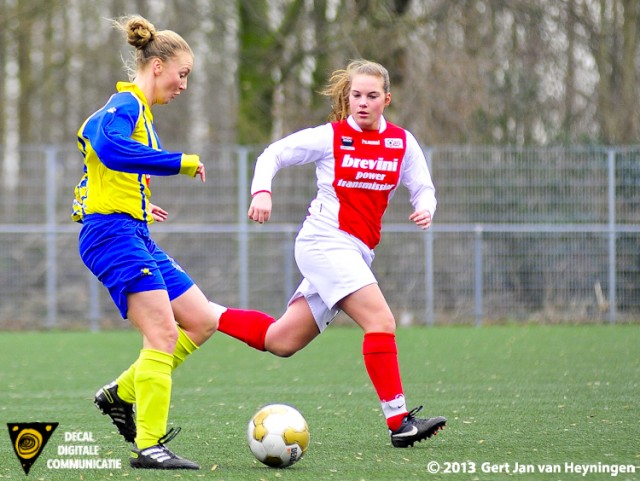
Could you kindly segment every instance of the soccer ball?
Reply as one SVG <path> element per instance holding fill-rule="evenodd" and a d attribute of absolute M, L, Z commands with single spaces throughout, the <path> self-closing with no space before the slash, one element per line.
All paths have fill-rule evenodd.
<path fill-rule="evenodd" d="M 256 458 L 264 464 L 270 467 L 284 468 L 292 465 L 301 459 L 309 446 L 310 436 L 307 423 L 301 413 L 291 406 L 283 404 L 269 404 L 258 410 L 248 423 L 247 434 L 249 447 Z"/>

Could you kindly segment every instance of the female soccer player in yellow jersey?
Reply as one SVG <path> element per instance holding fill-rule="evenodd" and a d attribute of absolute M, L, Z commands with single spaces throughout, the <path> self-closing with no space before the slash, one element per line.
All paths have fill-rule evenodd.
<path fill-rule="evenodd" d="M 78 132 L 78 146 L 84 157 L 84 174 L 76 189 L 72 218 L 83 224 L 79 236 L 79 252 L 84 263 L 109 291 L 123 318 L 130 320 L 142 334 L 142 348 L 136 361 L 113 382 L 96 392 L 95 403 L 102 413 L 109 416 L 125 440 L 132 443 L 130 463 L 133 468 L 160 469 L 200 469 L 197 463 L 173 454 L 165 445 L 180 429 L 167 431 L 172 382 L 172 371 L 213 334 L 221 317 L 249 319 L 272 319 L 259 312 L 227 309 L 210 302 L 183 269 L 150 238 L 148 223 L 165 221 L 169 213 L 150 202 L 150 175 L 165 176 L 183 174 L 205 180 L 205 167 L 197 155 L 163 150 L 154 128 L 151 107 L 157 104 L 167 104 L 187 88 L 187 79 L 193 68 L 194 54 L 182 36 L 170 30 L 159 31 L 142 16 L 129 16 L 112 22 L 115 27 L 125 33 L 128 41 L 136 50 L 131 82 L 118 82 L 116 92 L 104 106 L 85 121 Z"/>
<path fill-rule="evenodd" d="M 318 191 L 295 242 L 295 259 L 304 278 L 290 300 L 286 312 L 275 323 L 263 318 L 221 317 L 218 329 L 256 348 L 287 357 L 304 348 L 326 328 L 341 309 L 364 330 L 362 351 L 367 372 L 377 393 L 394 447 L 407 447 L 432 436 L 445 426 L 447 420 L 441 416 L 424 419 L 415 416 L 422 406 L 408 412 L 401 380 L 395 335 L 395 320 L 371 269 L 375 248 L 380 240 L 382 217 L 395 190 L 401 182 L 408 188 L 414 211 L 408 219 L 422 229 L 429 229 L 436 206 L 435 191 L 424 155 L 413 134 L 385 120 L 383 113 L 391 100 L 389 74 L 381 64 L 365 60 L 350 62 L 349 67 L 334 72 L 324 92 L 333 102 L 332 122 L 296 132 L 270 145 L 257 159 L 251 190 L 253 197 L 248 214 L 251 220 L 261 223 L 268 221 L 272 210 L 271 190 L 273 178 L 281 168 L 315 162 Z"/>

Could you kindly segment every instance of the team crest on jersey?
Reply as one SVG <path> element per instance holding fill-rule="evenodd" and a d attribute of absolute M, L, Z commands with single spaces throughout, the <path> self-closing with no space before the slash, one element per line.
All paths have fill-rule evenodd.
<path fill-rule="evenodd" d="M 385 147 L 387 148 L 398 149 L 402 149 L 403 147 L 403 139 L 399 138 L 386 138 L 385 141 Z"/>
<path fill-rule="evenodd" d="M 341 141 L 340 150 L 355 150 L 354 141 L 352 137 L 348 136 L 341 136 Z"/>

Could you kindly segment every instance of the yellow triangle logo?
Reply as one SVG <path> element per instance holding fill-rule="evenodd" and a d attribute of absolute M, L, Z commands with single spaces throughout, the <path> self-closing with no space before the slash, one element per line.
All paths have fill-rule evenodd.
<path fill-rule="evenodd" d="M 7 423 L 10 437 L 14 451 L 19 460 L 26 475 L 28 475 L 29 471 L 46 445 L 49 439 L 59 424 L 55 422 L 50 423 L 34 422 L 32 423 Z"/>

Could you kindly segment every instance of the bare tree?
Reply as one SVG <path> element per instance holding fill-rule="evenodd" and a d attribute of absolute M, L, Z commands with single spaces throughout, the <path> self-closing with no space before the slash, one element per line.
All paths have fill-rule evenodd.
<path fill-rule="evenodd" d="M 344 67 L 352 58 L 366 57 L 386 65 L 392 76 L 393 101 L 387 116 L 411 129 L 423 142 L 439 144 L 470 143 L 546 144 L 560 142 L 592 141 L 633 143 L 640 141 L 640 111 L 636 107 L 638 100 L 638 21 L 640 2 L 635 0 L 353 0 L 103 0 L 0 0 L 0 63 L 1 67 L 0 130 L 4 152 L 27 142 L 72 142 L 78 127 L 114 89 L 116 81 L 126 79 L 121 57 L 127 59 L 132 51 L 110 26 L 108 18 L 139 12 L 160 27 L 177 30 L 192 44 L 197 58 L 189 95 L 177 99 L 177 106 L 156 117 L 164 143 L 189 142 L 199 148 L 208 142 L 253 144 L 266 142 L 296 129 L 323 121 L 328 113 L 327 101 L 317 94 L 333 69 Z M 2 158 L 5 173 L 12 171 L 10 155 Z"/>
<path fill-rule="evenodd" d="M 602 0 L 597 4 L 585 0 L 584 14 L 581 20 L 588 34 L 590 51 L 593 56 L 599 76 L 597 87 L 597 117 L 600 129 L 600 139 L 606 143 L 637 142 L 639 134 L 639 116 L 637 106 L 637 96 L 638 68 L 637 61 L 638 41 L 637 28 L 639 3 L 632 0 Z"/>
<path fill-rule="evenodd" d="M 4 194 L 3 203 L 6 209 L 13 209 L 15 205 L 15 192 L 17 188 L 20 162 L 20 153 L 19 149 L 20 137 L 20 112 L 21 84 L 19 36 L 17 31 L 21 28 L 19 24 L 6 21 L 3 30 L 4 35 L 3 42 L 3 68 L 4 86 L 3 90 L 4 104 L 3 158 L 2 167 Z M 20 6 L 14 1 L 6 0 L 4 6 L 5 18 L 20 18 L 18 10 Z"/>

